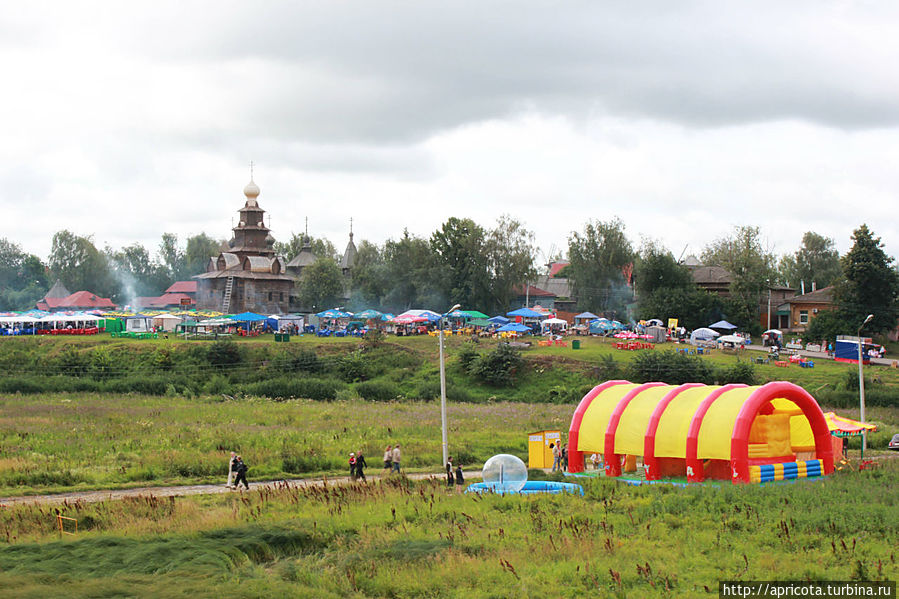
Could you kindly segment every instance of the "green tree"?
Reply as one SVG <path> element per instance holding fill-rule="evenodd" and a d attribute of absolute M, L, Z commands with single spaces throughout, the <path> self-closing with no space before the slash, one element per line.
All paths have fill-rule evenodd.
<path fill-rule="evenodd" d="M 843 277 L 835 287 L 834 299 L 841 317 L 854 329 L 861 325 L 868 314 L 874 314 L 874 319 L 866 326 L 866 330 L 873 333 L 884 332 L 895 328 L 899 313 L 899 275 L 893 265 L 894 259 L 886 255 L 882 248 L 881 240 L 873 235 L 865 223 L 853 232 L 853 247 L 841 260 Z"/>
<path fill-rule="evenodd" d="M 457 303 L 467 307 L 485 306 L 490 299 L 489 291 L 490 283 L 488 276 L 485 242 L 486 233 L 483 228 L 470 219 L 461 219 L 452 216 L 431 236 L 430 244 L 438 274 L 436 280 L 448 304 Z"/>
<path fill-rule="evenodd" d="M 833 240 L 813 232 L 807 232 L 803 235 L 801 246 L 798 251 L 791 255 L 786 255 L 781 259 L 779 267 L 781 278 L 787 285 L 799 290 L 804 286 L 806 292 L 811 291 L 814 285 L 819 289 L 834 284 L 841 274 L 840 257 Z"/>
<path fill-rule="evenodd" d="M 724 303 L 720 297 L 697 287 L 656 288 L 646 296 L 640 296 L 637 314 L 640 319 L 660 318 L 665 322 L 670 318 L 678 318 L 678 324 L 689 329 L 693 329 L 706 326 L 710 323 L 721 319 L 724 313 Z"/>
<path fill-rule="evenodd" d="M 390 287 L 383 299 L 382 305 L 388 309 L 401 312 L 416 305 L 429 305 L 439 309 L 446 306 L 446 299 L 440 297 L 440 291 L 433 272 L 433 259 L 429 242 L 422 238 L 410 235 L 408 230 L 404 230 L 403 236 L 397 240 L 390 239 L 384 244 L 383 256 L 387 269 L 387 279 L 390 283 Z"/>
<path fill-rule="evenodd" d="M 635 266 L 634 283 L 638 298 L 647 297 L 658 289 L 692 289 L 696 287 L 689 269 L 678 263 L 670 251 L 656 243 L 650 241 L 644 243 Z"/>
<path fill-rule="evenodd" d="M 314 263 L 304 269 L 300 283 L 299 297 L 301 304 L 315 312 L 333 307 L 338 303 L 343 292 L 343 277 L 339 267 L 333 258 L 319 257 Z"/>
<path fill-rule="evenodd" d="M 181 280 L 191 274 L 186 272 L 186 257 L 184 251 L 179 247 L 177 235 L 171 233 L 163 233 L 160 243 L 158 251 L 161 262 L 165 268 L 169 279 L 173 281 Z"/>
<path fill-rule="evenodd" d="M 742 226 L 737 229 L 733 235 L 718 239 L 704 249 L 702 259 L 705 264 L 723 267 L 731 274 L 732 280 L 730 288 L 729 310 L 728 317 L 736 324 L 749 329 L 758 328 L 761 298 L 766 295 L 769 284 L 777 281 L 777 273 L 774 267 L 775 261 L 773 254 L 763 248 L 758 227 Z"/>
<path fill-rule="evenodd" d="M 190 276 L 205 273 L 210 258 L 218 255 L 224 242 L 216 240 L 203 233 L 188 237 L 185 252 L 185 275 Z"/>
<path fill-rule="evenodd" d="M 284 256 L 288 262 L 299 254 L 304 245 L 304 235 L 292 233 L 289 239 L 285 242 L 276 242 L 274 248 L 277 254 Z M 310 247 L 313 253 L 317 258 L 328 257 L 340 262 L 335 246 L 329 240 L 322 238 L 314 238 L 310 237 L 309 241 Z"/>
<path fill-rule="evenodd" d="M 487 235 L 485 247 L 490 283 L 488 290 L 491 301 L 475 308 L 493 311 L 505 311 L 510 305 L 515 294 L 514 288 L 536 277 L 535 261 L 536 257 L 535 237 L 533 232 L 525 228 L 521 222 L 508 215 L 503 215 L 497 221 L 496 225 Z"/>
<path fill-rule="evenodd" d="M 625 235 L 623 223 L 617 218 L 607 222 L 595 221 L 588 221 L 585 225 L 582 233 L 572 232 L 569 237 L 569 255 L 570 266 L 568 270 L 574 293 L 578 300 L 579 309 L 604 312 L 622 311 L 631 294 L 627 287 L 628 282 L 622 271 L 634 261 L 634 252 L 630 242 Z"/>
<path fill-rule="evenodd" d="M 138 242 L 117 250 L 107 248 L 106 253 L 109 262 L 112 268 L 112 273 L 119 284 L 119 292 L 114 299 L 121 303 L 133 303 L 136 297 L 160 295 L 164 289 L 174 282 L 170 277 L 166 268 L 152 260 L 148 250 Z"/>
<path fill-rule="evenodd" d="M 389 289 L 388 268 L 384 262 L 381 249 L 375 244 L 363 239 L 358 246 L 355 264 L 351 272 L 352 303 L 355 308 L 381 307 L 383 298 Z"/>
<path fill-rule="evenodd" d="M 37 256 L 24 253 L 20 246 L 5 239 L 0 239 L 0 310 L 25 310 L 33 307 L 37 300 L 43 297 L 49 287 L 46 274 L 46 268 Z"/>
<path fill-rule="evenodd" d="M 116 282 L 112 276 L 106 256 L 95 247 L 90 237 L 79 236 L 67 230 L 63 230 L 54 234 L 49 261 L 49 266 L 54 277 L 59 278 L 68 289 L 74 291 L 87 290 L 102 296 L 114 296 L 118 291 Z"/>

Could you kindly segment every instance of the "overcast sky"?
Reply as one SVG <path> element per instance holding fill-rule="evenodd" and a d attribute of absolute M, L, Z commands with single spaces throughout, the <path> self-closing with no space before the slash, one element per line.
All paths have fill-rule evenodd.
<path fill-rule="evenodd" d="M 163 232 L 228 238 L 253 161 L 261 206 L 270 213 L 273 235 L 282 242 L 309 222 L 310 235 L 327 237 L 342 250 L 352 215 L 357 240 L 383 241 L 408 231 L 426 237 L 450 216 L 469 217 L 488 227 L 502 214 L 516 216 L 535 232 L 543 256 L 566 248 L 568 234 L 588 219 L 622 218 L 635 245 L 645 238 L 659 239 L 676 255 L 694 253 L 738 224 L 758 225 L 773 252 L 793 252 L 808 229 L 834 238 L 841 253 L 849 249 L 851 230 L 866 221 L 893 256 L 899 253 L 896 193 L 899 181 L 899 5 L 893 2 L 595 2 L 459 1 L 179 2 L 21 2 L 0 14 L 0 56 L 5 84 L 0 99 L 0 235 L 45 258 L 54 232 L 66 228 L 117 248 L 138 241 L 154 251 Z"/>

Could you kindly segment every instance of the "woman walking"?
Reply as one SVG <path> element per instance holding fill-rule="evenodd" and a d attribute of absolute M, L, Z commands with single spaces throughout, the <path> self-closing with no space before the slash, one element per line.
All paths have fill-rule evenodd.
<path fill-rule="evenodd" d="M 386 448 L 383 458 L 384 469 L 388 474 L 392 467 L 392 447 L 388 445 Z"/>

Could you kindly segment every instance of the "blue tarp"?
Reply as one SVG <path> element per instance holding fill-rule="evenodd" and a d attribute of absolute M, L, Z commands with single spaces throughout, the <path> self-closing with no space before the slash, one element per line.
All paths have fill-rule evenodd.
<path fill-rule="evenodd" d="M 253 322 L 264 321 L 269 317 L 251 312 L 243 312 L 245 313 L 238 314 L 231 317 L 232 320 L 240 322 Z"/>
<path fill-rule="evenodd" d="M 510 312 L 508 312 L 506 316 L 530 318 L 539 318 L 544 316 L 544 314 L 525 307 Z"/>
<path fill-rule="evenodd" d="M 497 329 L 498 332 L 529 332 L 532 330 L 530 328 L 524 325 L 516 323 L 509 323 Z"/>
<path fill-rule="evenodd" d="M 509 323 L 510 319 L 500 315 L 498 315 L 488 319 L 489 322 L 496 324 L 500 324 L 500 325 Z"/>

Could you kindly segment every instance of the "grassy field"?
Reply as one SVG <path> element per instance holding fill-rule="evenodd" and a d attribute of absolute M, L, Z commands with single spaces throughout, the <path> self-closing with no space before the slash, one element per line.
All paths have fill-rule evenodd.
<path fill-rule="evenodd" d="M 0 588 L 11 597 L 81 596 L 226 597 L 316 596 L 321 597 L 565 597 L 603 596 L 640 598 L 716 596 L 718 580 L 894 580 L 899 576 L 893 540 L 899 537 L 899 474 L 894 459 L 878 471 L 843 471 L 823 480 L 761 486 L 721 484 L 682 488 L 658 486 L 634 488 L 604 479 L 585 479 L 586 496 L 473 496 L 448 493 L 440 482 L 413 483 L 399 478 L 383 483 L 323 489 L 276 488 L 247 494 L 188 498 L 142 497 L 122 501 L 62 506 L 63 514 L 79 520 L 78 536 L 56 539 L 53 508 L 34 505 L 17 505 L 0 512 Z"/>
<path fill-rule="evenodd" d="M 402 444 L 405 468 L 434 472 L 441 462 L 439 402 L 367 402 L 359 399 L 324 402 L 305 400 L 278 401 L 256 398 L 226 401 L 220 398 L 66 395 L 0 397 L 0 496 L 136 486 L 221 482 L 230 450 L 240 451 L 251 468 L 251 480 L 290 478 L 346 472 L 348 452 L 363 450 L 372 469 L 378 470 L 385 445 Z M 528 432 L 556 428 L 567 432 L 575 404 L 493 402 L 484 404 L 449 403 L 448 416 L 451 453 L 464 465 L 479 465 L 495 453 L 512 453 L 526 459 Z M 899 431 L 899 408 L 872 408 L 868 417 L 881 427 L 869 437 L 871 448 L 883 448 L 892 434 Z M 845 415 L 852 416 L 852 410 L 837 410 Z"/>

